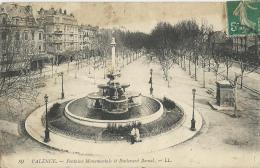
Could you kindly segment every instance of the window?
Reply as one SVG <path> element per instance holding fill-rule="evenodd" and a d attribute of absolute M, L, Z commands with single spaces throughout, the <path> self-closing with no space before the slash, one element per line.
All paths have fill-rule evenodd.
<path fill-rule="evenodd" d="M 20 46 L 19 48 L 16 44 L 17 47 L 15 47 L 17 53 L 21 52 L 20 51 Z"/>
<path fill-rule="evenodd" d="M 6 53 L 4 53 L 2 54 L 3 58 L 3 61 L 6 61 L 7 60 L 7 56 Z"/>
<path fill-rule="evenodd" d="M 42 34 L 43 33 L 39 32 L 39 40 L 42 40 Z"/>
<path fill-rule="evenodd" d="M 34 37 L 35 33 L 36 32 L 32 31 L 32 40 L 34 40 Z"/>
<path fill-rule="evenodd" d="M 15 34 L 15 39 L 18 40 L 20 39 L 20 34 L 21 33 L 17 32 Z"/>
<path fill-rule="evenodd" d="M 1 36 L 2 40 L 6 40 L 7 36 L 7 33 L 4 31 L 3 31 Z"/>
<path fill-rule="evenodd" d="M 60 31 L 60 26 L 57 26 L 56 29 L 56 31 Z"/>
<path fill-rule="evenodd" d="M 2 24 L 4 24 L 4 26 L 7 22 L 5 16 L 2 20 Z"/>
<path fill-rule="evenodd" d="M 24 40 L 28 40 L 28 32 L 24 32 Z"/>
<path fill-rule="evenodd" d="M 39 46 L 39 50 L 40 52 L 42 48 L 40 47 L 42 46 Z"/>
<path fill-rule="evenodd" d="M 2 43 L 2 47 L 1 45 L 2 49 L 1 47 L 3 53 L 6 53 L 7 49 L 6 47 L 6 43 Z"/>

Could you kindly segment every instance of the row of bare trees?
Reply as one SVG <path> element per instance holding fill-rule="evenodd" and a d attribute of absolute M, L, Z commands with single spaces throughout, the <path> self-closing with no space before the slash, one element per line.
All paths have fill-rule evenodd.
<path fill-rule="evenodd" d="M 185 20 L 173 25 L 164 22 L 158 23 L 149 35 L 148 39 L 144 45 L 147 49 L 156 59 L 161 65 L 164 75 L 165 80 L 168 81 L 169 71 L 174 66 L 173 62 L 179 64 L 184 70 L 188 70 L 189 75 L 191 75 L 191 68 L 194 67 L 194 79 L 197 80 L 197 69 L 200 65 L 203 69 L 203 79 L 204 77 L 203 85 L 205 88 L 205 71 L 214 71 L 216 78 L 216 82 L 218 79 L 220 66 L 224 64 L 226 71 L 225 79 L 230 80 L 229 73 L 230 68 L 235 64 L 239 65 L 241 72 L 239 75 L 241 83 L 241 89 L 243 85 L 243 78 L 245 73 L 249 73 L 255 70 L 259 67 L 259 58 L 257 49 L 258 39 L 256 35 L 253 47 L 249 47 L 248 43 L 250 42 L 249 37 L 228 37 L 224 32 L 218 31 L 214 31 L 213 27 L 204 23 L 200 25 L 194 20 Z M 151 59 L 150 54 L 148 59 Z"/>
<path fill-rule="evenodd" d="M 158 23 L 149 35 L 147 45 L 144 45 L 150 53 L 148 59 L 151 59 L 151 54 L 161 66 L 165 79 L 168 83 L 169 88 L 169 73 L 175 64 L 179 64 L 186 72 L 187 68 L 190 76 L 193 66 L 194 78 L 197 81 L 197 70 L 200 65 L 203 70 L 203 87 L 205 87 L 205 71 L 213 71 L 217 81 L 220 74 L 230 81 L 234 86 L 234 95 L 235 99 L 234 106 L 235 116 L 237 116 L 237 84 L 240 78 L 240 86 L 243 87 L 243 80 L 245 75 L 254 71 L 259 68 L 260 63 L 258 51 L 258 35 L 251 36 L 231 37 L 227 36 L 224 32 L 218 31 L 214 31 L 212 26 L 207 25 L 203 22 L 200 26 L 195 20 L 185 20 L 173 25 L 164 22 Z M 231 77 L 230 72 L 231 67 L 235 65 L 240 68 L 240 73 L 237 73 Z M 220 71 L 220 67 L 224 65 L 226 74 L 222 75 Z"/>

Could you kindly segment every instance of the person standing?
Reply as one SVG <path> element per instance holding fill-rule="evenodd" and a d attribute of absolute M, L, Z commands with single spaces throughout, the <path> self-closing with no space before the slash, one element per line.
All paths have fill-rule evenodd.
<path fill-rule="evenodd" d="M 136 137 L 135 139 L 136 131 L 134 126 L 131 131 L 130 136 L 131 144 L 134 144 L 136 140 L 135 141 Z"/>
<path fill-rule="evenodd" d="M 137 142 L 141 142 L 140 135 L 139 128 L 136 127 L 135 130 L 135 141 Z"/>

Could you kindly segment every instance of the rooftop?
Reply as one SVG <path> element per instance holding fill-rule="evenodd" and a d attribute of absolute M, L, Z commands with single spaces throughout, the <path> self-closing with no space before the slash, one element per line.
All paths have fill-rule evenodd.
<path fill-rule="evenodd" d="M 21 18 L 29 17 L 33 17 L 33 11 L 32 6 L 29 5 L 25 6 L 19 5 L 15 3 L 2 3 L 0 6 L 0 13 L 4 13 L 8 14 L 11 18 L 14 17 L 23 17 Z"/>
<path fill-rule="evenodd" d="M 85 30 L 83 29 L 88 30 L 97 31 L 99 27 L 97 26 L 85 25 L 81 25 L 80 28 L 81 30 Z"/>
<path fill-rule="evenodd" d="M 49 9 L 45 9 L 41 8 L 38 12 L 39 15 L 59 15 L 66 16 L 74 18 L 74 17 L 73 13 L 71 13 L 69 14 L 66 9 L 64 10 L 60 8 L 58 9 L 51 8 Z"/>

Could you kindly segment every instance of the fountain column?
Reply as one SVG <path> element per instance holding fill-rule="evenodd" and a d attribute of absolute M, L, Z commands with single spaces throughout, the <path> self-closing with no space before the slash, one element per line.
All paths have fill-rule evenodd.
<path fill-rule="evenodd" d="M 115 56 L 115 50 L 116 44 L 115 39 L 116 38 L 112 37 L 112 43 L 111 41 L 112 51 L 112 71 L 114 72 L 116 69 Z"/>

